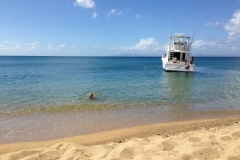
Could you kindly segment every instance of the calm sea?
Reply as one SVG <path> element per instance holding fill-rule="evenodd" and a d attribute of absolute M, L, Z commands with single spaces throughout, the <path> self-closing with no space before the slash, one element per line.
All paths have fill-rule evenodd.
<path fill-rule="evenodd" d="M 161 69 L 162 63 L 160 57 L 41 57 L 9 56 L 0 56 L 0 143 L 7 143 L 21 141 L 29 141 L 44 140 L 63 137 L 96 132 L 132 126 L 181 120 L 187 120 L 205 118 L 227 117 L 240 115 L 240 58 L 211 58 L 195 57 L 195 61 L 196 69 L 195 73 L 166 72 Z M 87 98 L 88 92 L 93 92 L 95 98 L 91 100 Z"/>

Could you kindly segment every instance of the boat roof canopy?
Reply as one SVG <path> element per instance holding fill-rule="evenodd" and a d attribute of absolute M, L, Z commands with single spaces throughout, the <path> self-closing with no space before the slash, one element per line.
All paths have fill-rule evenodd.
<path fill-rule="evenodd" d="M 169 38 L 191 38 L 188 36 L 184 36 L 180 35 L 182 36 L 175 35 L 177 36 L 172 36 Z"/>

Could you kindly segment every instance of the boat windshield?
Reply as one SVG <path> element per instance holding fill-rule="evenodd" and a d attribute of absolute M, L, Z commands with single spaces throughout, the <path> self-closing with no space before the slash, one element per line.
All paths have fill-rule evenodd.
<path fill-rule="evenodd" d="M 181 38 L 177 37 L 172 37 L 171 40 L 171 42 L 176 43 L 182 43 L 188 45 L 189 41 L 190 38 L 188 37 Z"/>
<path fill-rule="evenodd" d="M 169 45 L 170 49 L 181 50 L 189 51 L 190 49 L 190 37 L 184 36 L 173 36 L 171 37 L 170 38 Z"/>

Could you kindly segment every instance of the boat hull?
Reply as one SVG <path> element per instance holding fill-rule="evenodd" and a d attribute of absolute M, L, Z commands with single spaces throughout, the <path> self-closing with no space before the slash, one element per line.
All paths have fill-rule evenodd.
<path fill-rule="evenodd" d="M 184 70 L 170 69 L 164 69 L 164 71 L 169 72 L 189 72 L 193 73 L 195 71 L 191 70 Z"/>
<path fill-rule="evenodd" d="M 194 64 L 178 63 L 164 62 L 164 61 L 163 59 L 162 64 L 164 66 L 162 66 L 165 71 L 170 72 L 194 72 L 195 66 Z"/>

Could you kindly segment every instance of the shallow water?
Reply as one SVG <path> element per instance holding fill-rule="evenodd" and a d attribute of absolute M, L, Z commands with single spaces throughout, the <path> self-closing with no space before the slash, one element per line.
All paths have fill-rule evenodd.
<path fill-rule="evenodd" d="M 46 57 L 8 57 L 2 56 L 0 59 L 0 97 L 0 143 L 6 143 L 20 141 L 42 140 L 95 132 L 137 125 L 192 119 L 235 116 L 239 116 L 240 106 L 240 58 L 195 58 L 196 73 L 184 73 L 166 72 L 161 69 L 161 59 L 158 57 Z M 89 92 L 93 92 L 95 97 L 92 101 L 86 97 Z"/>

